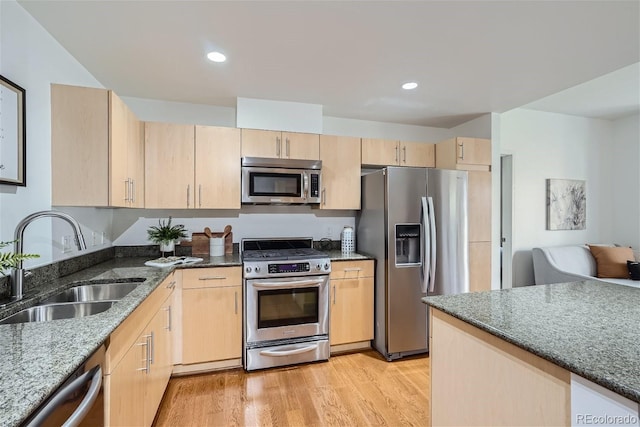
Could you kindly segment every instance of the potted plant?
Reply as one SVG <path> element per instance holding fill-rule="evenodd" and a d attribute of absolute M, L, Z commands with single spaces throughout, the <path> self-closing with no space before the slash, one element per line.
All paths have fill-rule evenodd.
<path fill-rule="evenodd" d="M 177 240 L 188 236 L 185 228 L 183 224 L 175 225 L 171 225 L 172 218 L 170 216 L 167 221 L 159 219 L 159 225 L 149 227 L 148 232 L 148 236 L 151 241 L 160 245 L 160 252 L 170 252 L 174 251 L 176 239 Z"/>
<path fill-rule="evenodd" d="M 40 256 L 37 254 L 18 254 L 11 252 L 0 252 L 0 273 L 3 277 L 5 274 L 5 270 L 17 267 L 20 261 L 31 258 L 37 258 Z M 0 242 L 0 249 L 1 249 L 11 244 L 15 243 L 15 241 L 11 241 L 9 242 Z"/>

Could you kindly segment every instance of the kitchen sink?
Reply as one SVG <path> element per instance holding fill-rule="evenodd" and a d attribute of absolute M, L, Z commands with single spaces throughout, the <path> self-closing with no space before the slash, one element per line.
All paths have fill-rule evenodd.
<path fill-rule="evenodd" d="M 123 298 L 131 292 L 138 286 L 140 282 L 127 282 L 123 283 L 114 283 L 92 284 L 76 286 L 65 290 L 59 293 L 55 294 L 40 302 L 39 305 L 52 303 L 75 302 L 86 302 L 111 300 L 119 300 Z"/>
<path fill-rule="evenodd" d="M 95 301 L 93 302 L 83 302 L 61 303 L 40 305 L 25 309 L 14 314 L 4 319 L 0 320 L 0 324 L 9 324 L 47 321 L 61 319 L 67 319 L 88 316 L 103 312 L 111 308 L 116 301 Z"/>

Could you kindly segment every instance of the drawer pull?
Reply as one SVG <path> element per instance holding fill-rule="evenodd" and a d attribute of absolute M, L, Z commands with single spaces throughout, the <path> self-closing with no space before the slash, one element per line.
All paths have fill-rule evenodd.
<path fill-rule="evenodd" d="M 356 267 L 352 267 L 354 268 L 344 268 L 343 271 L 347 272 L 362 271 L 362 268 Z"/>
<path fill-rule="evenodd" d="M 228 278 L 224 276 L 210 276 L 208 277 L 201 277 L 197 280 L 224 280 Z"/>

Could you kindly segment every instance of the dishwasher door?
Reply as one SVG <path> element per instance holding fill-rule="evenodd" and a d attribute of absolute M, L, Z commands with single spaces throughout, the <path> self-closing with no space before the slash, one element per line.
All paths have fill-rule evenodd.
<path fill-rule="evenodd" d="M 38 426 L 62 426 L 66 427 L 85 426 L 104 426 L 104 406 L 102 381 L 105 356 L 105 346 L 101 345 L 99 349 L 90 356 L 25 422 L 23 426 L 33 427 Z"/>

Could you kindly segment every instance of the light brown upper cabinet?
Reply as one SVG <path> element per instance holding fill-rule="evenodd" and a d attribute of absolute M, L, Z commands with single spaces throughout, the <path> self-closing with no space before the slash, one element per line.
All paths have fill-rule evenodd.
<path fill-rule="evenodd" d="M 51 90 L 52 140 L 52 204 L 59 206 L 95 206 L 144 207 L 144 148 L 143 125 L 132 112 L 113 91 L 101 89 L 52 84 Z"/>
<path fill-rule="evenodd" d="M 319 135 L 315 134 L 249 129 L 241 129 L 242 146 L 241 153 L 242 157 L 255 157 L 278 158 L 300 159 L 315 160 L 319 160 Z"/>
<path fill-rule="evenodd" d="M 490 170 L 491 162 L 491 141 L 488 139 L 464 137 L 456 137 L 440 142 L 436 146 L 436 160 L 438 168 L 469 170 Z"/>
<path fill-rule="evenodd" d="M 361 186 L 360 179 L 361 168 L 360 163 L 360 138 L 324 135 L 320 135 L 320 159 L 322 163 L 322 185 L 320 209 L 347 209 L 356 210 L 360 209 L 360 190 Z"/>
<path fill-rule="evenodd" d="M 195 126 L 155 122 L 145 122 L 145 180 L 146 184 L 145 195 L 145 207 L 153 209 L 186 208 L 193 208 L 195 204 L 194 171 L 194 152 Z"/>
<path fill-rule="evenodd" d="M 398 166 L 435 167 L 434 144 L 426 143 L 401 141 L 397 140 L 381 139 L 362 138 L 362 157 L 361 161 L 362 165 L 383 166 L 389 166 L 393 165 Z"/>
<path fill-rule="evenodd" d="M 226 209 L 240 209 L 241 205 L 240 171 L 241 137 L 240 129 L 232 128 L 205 126 L 195 126 L 195 208 Z"/>

